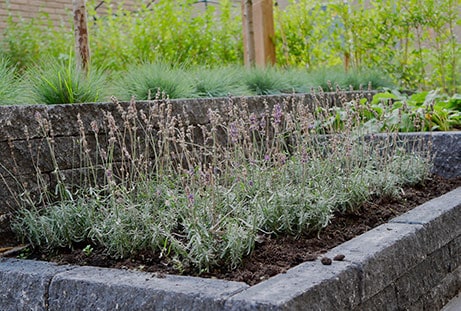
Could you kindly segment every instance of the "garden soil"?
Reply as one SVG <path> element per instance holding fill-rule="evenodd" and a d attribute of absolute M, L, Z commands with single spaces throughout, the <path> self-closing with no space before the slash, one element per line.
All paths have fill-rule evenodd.
<path fill-rule="evenodd" d="M 396 199 L 388 198 L 381 198 L 365 204 L 354 211 L 345 213 L 336 213 L 328 226 L 319 232 L 295 237 L 283 235 L 263 235 L 259 237 L 252 254 L 243 259 L 242 264 L 234 270 L 218 269 L 207 272 L 202 272 L 199 276 L 246 282 L 249 286 L 256 284 L 270 277 L 283 272 L 303 262 L 317 259 L 330 249 L 387 221 L 429 200 L 461 186 L 461 178 L 448 180 L 437 177 L 432 177 L 420 185 L 412 187 L 406 187 L 402 189 L 400 198 Z M 87 265 L 125 269 L 132 269 L 154 273 L 160 276 L 167 274 L 177 274 L 197 276 L 197 272 L 184 267 L 180 271 L 174 262 L 168 261 L 155 253 L 144 253 L 135 257 L 116 260 L 107 256 L 102 250 L 95 248 L 90 253 L 83 250 L 86 244 L 78 245 L 72 250 L 63 249 L 53 254 L 44 254 L 37 251 L 23 249 L 19 252 L 9 251 L 11 256 L 52 261 L 61 264 Z M 12 247 L 20 245 L 13 234 L 0 235 L 0 256 Z M 329 258 L 321 258 L 324 264 L 332 263 Z M 336 254 L 336 260 L 343 260 L 341 254 Z"/>

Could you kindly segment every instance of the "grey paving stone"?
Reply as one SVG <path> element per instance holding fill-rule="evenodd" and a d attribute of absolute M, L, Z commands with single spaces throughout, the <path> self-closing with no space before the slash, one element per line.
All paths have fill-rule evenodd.
<path fill-rule="evenodd" d="M 388 222 L 393 223 L 423 224 L 426 224 L 432 222 L 440 217 L 444 217 L 444 221 L 454 217 L 453 222 L 457 222 L 461 216 L 461 187 L 456 189 L 437 198 L 431 200 L 415 208 L 404 214 L 394 218 Z"/>
<path fill-rule="evenodd" d="M 68 266 L 58 266 L 51 263 L 30 260 L 4 259 L 0 259 L 0 310 L 5 311 L 28 310 L 37 310 L 35 311 L 47 310 L 48 302 L 47 298 L 48 294 L 48 288 L 51 278 L 58 273 L 72 268 Z"/>
<path fill-rule="evenodd" d="M 353 310 L 368 311 L 381 311 L 385 310 L 388 311 L 392 311 L 399 310 L 399 307 L 397 297 L 397 291 L 395 285 L 391 284 L 378 293 L 374 296 L 363 302 L 359 307 Z"/>
<path fill-rule="evenodd" d="M 434 252 L 450 243 L 450 250 L 455 259 L 457 258 L 460 260 L 452 263 L 458 266 L 461 260 L 459 257 L 461 245 L 459 239 L 461 235 L 461 187 L 438 198 L 432 200 L 402 215 L 391 220 L 389 223 L 411 224 L 419 224 L 423 227 L 417 233 L 421 249 L 424 253 L 429 254 Z"/>
<path fill-rule="evenodd" d="M 391 220 L 390 223 L 415 224 L 421 224 L 425 228 L 420 233 L 427 253 L 431 253 L 436 249 L 446 244 L 450 241 L 461 235 L 461 187 L 438 198 L 431 200 L 420 206 L 402 215 Z"/>
<path fill-rule="evenodd" d="M 176 276 L 157 277 L 153 274 L 133 271 L 90 267 L 81 267 L 70 271 L 58 274 L 51 282 L 49 293 L 49 304 L 50 310 L 64 310 L 68 311 L 75 310 L 122 310 L 126 311 L 133 310 L 222 310 L 225 299 L 249 287 L 245 283 L 233 282 L 211 279 Z"/>
<path fill-rule="evenodd" d="M 425 310 L 439 310 L 445 305 L 459 293 L 461 293 L 461 267 L 459 267 L 451 273 L 445 276 L 438 285 L 431 289 L 426 295 L 422 296 L 419 302 Z M 461 310 L 461 304 L 458 304 L 459 308 L 455 310 Z"/>
<path fill-rule="evenodd" d="M 461 290 L 458 295 L 454 298 L 447 304 L 445 305 L 441 311 L 457 311 L 461 310 Z"/>
<path fill-rule="evenodd" d="M 360 301 L 359 275 L 358 271 L 353 264 L 342 262 L 333 262 L 333 264 L 328 266 L 322 265 L 319 260 L 314 262 L 307 262 L 291 269 L 285 274 L 281 274 L 269 279 L 235 295 L 226 302 L 226 310 L 349 310 L 358 305 Z"/>
<path fill-rule="evenodd" d="M 409 270 L 397 280 L 395 281 L 395 285 L 398 289 L 397 294 L 397 301 L 399 302 L 399 306 L 408 309 L 425 300 L 425 296 L 434 288 L 439 285 L 442 281 L 450 272 L 451 262 L 452 258 L 450 256 L 449 247 L 446 246 L 427 256 L 427 258 L 417 265 Z"/>
<path fill-rule="evenodd" d="M 365 301 L 374 296 L 388 286 L 400 276 L 423 260 L 426 255 L 422 250 L 420 243 L 415 232 L 423 226 L 419 225 L 411 225 L 395 223 L 391 223 L 382 225 L 365 233 L 358 237 L 344 243 L 328 252 L 327 255 L 332 257 L 336 254 L 341 254 L 345 255 L 345 261 L 355 263 L 361 271 L 362 300 Z"/>

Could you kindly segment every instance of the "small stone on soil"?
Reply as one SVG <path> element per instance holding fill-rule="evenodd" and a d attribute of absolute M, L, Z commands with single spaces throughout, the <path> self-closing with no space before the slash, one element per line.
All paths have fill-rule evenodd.
<path fill-rule="evenodd" d="M 343 261 L 345 257 L 345 255 L 341 254 L 336 255 L 333 259 L 333 260 L 338 261 Z"/>
<path fill-rule="evenodd" d="M 331 259 L 327 257 L 323 257 L 321 260 L 321 263 L 324 265 L 330 265 L 332 264 L 332 260 Z"/>

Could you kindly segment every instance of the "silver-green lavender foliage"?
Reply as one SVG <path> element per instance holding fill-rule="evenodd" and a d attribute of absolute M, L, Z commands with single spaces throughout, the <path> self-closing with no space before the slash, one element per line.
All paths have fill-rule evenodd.
<path fill-rule="evenodd" d="M 180 269 L 191 268 L 202 271 L 221 265 L 234 268 L 252 251 L 260 235 L 277 233 L 297 235 L 322 229 L 327 226 L 335 212 L 356 209 L 362 203 L 378 196 L 397 196 L 402 185 L 419 183 L 429 174 L 430 162 L 426 154 L 415 148 L 408 150 L 400 146 L 394 133 L 387 133 L 386 138 L 361 134 L 352 114 L 340 133 L 314 125 L 329 117 L 329 108 L 319 104 L 311 109 L 297 102 L 283 102 L 257 112 L 243 104 L 239 106 L 232 104 L 208 112 L 209 126 L 189 125 L 182 117 L 173 115 L 171 102 L 154 101 L 149 111 L 138 111 L 134 101 L 123 113 L 124 123 L 116 125 L 111 114 L 107 113 L 104 122 L 109 134 L 108 142 L 98 141 L 98 124 L 91 123 L 97 143 L 96 151 L 83 148 L 83 155 L 94 169 L 95 178 L 77 193 L 40 210 L 29 207 L 20 211 L 14 222 L 13 229 L 34 246 L 50 250 L 57 247 L 70 246 L 77 242 L 101 246 L 112 256 L 126 257 L 148 249 Z M 122 150 L 122 159 L 115 163 L 113 150 Z M 96 152 L 100 156 L 96 164 L 90 154 Z M 103 169 L 103 183 L 95 176 Z M 86 136 L 82 136 L 82 143 L 85 147 Z"/>

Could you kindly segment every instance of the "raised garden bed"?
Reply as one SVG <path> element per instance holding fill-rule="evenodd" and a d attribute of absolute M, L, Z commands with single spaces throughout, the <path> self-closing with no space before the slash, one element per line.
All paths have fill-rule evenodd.
<path fill-rule="evenodd" d="M 458 189 L 422 205 L 329 251 L 324 257 L 333 258 L 339 254 L 345 255 L 344 261 L 336 261 L 326 266 L 319 260 L 304 263 L 254 286 L 249 286 L 245 283 L 193 277 L 175 276 L 124 270 L 92 267 L 62 266 L 46 262 L 12 259 L 0 259 L 1 306 L 6 310 L 35 307 L 39 310 L 116 310 L 304 310 L 308 308 L 315 310 L 332 310 L 439 309 L 451 298 L 455 296 L 461 287 L 461 230 L 459 224 L 461 220 L 461 188 Z"/>
<path fill-rule="evenodd" d="M 305 263 L 252 287 L 242 283 L 189 277 L 168 276 L 88 267 L 55 266 L 49 263 L 10 260 L 3 260 L 0 266 L 0 279 L 5 286 L 15 290 L 4 290 L 0 297 L 5 303 L 33 303 L 51 309 L 86 309 L 100 308 L 109 310 L 118 307 L 125 309 L 295 309 L 305 309 L 306 305 L 316 306 L 320 309 L 337 307 L 346 309 L 363 308 L 368 309 L 367 305 L 380 306 L 377 302 L 382 301 L 402 308 L 420 303 L 425 307 L 430 306 L 439 307 L 459 289 L 460 228 L 460 194 L 459 189 L 447 195 L 425 204 L 409 214 L 408 218 L 402 216 L 330 251 L 325 256 L 332 258 L 340 253 L 346 256 L 344 261 L 325 266 L 319 261 Z M 71 171 L 77 169 L 74 163 L 69 163 L 69 146 L 75 146 L 79 131 L 73 119 L 78 111 L 87 123 L 103 109 L 116 110 L 109 104 L 94 105 L 83 105 L 44 107 L 33 107 L 25 113 L 28 126 L 33 126 L 37 111 L 52 120 L 56 138 L 68 143 L 59 154 L 60 167 Z M 448 177 L 460 176 L 460 133 L 405 134 L 401 136 L 411 141 L 422 135 L 429 141 L 435 151 L 434 173 Z M 43 137 L 15 137 L 15 129 L 22 128 L 11 122 L 11 117 L 25 108 L 5 107 L 9 109 L 1 121 L 6 138 L 3 142 L 9 153 L 16 153 L 14 157 L 23 154 L 31 140 L 39 145 Z M 201 102 L 189 101 L 184 105 L 192 114 L 192 120 L 203 120 L 206 109 Z M 34 172 L 26 158 L 21 158 L 19 167 L 24 168 L 23 175 Z M 421 272 L 430 268 L 436 269 L 432 280 L 421 277 Z M 44 160 L 42 170 L 52 184 L 52 170 Z M 35 291 L 22 291 L 32 283 L 43 284 Z M 280 97 L 267 97 L 266 101 L 280 101 Z M 219 100 L 209 100 L 210 105 L 220 105 Z M 407 280 L 411 280 L 413 293 L 407 288 Z M 254 108 L 261 107 L 260 101 L 254 101 Z M 433 264 L 434 260 L 443 262 L 442 266 Z M 444 230 L 443 237 L 435 232 Z"/>

